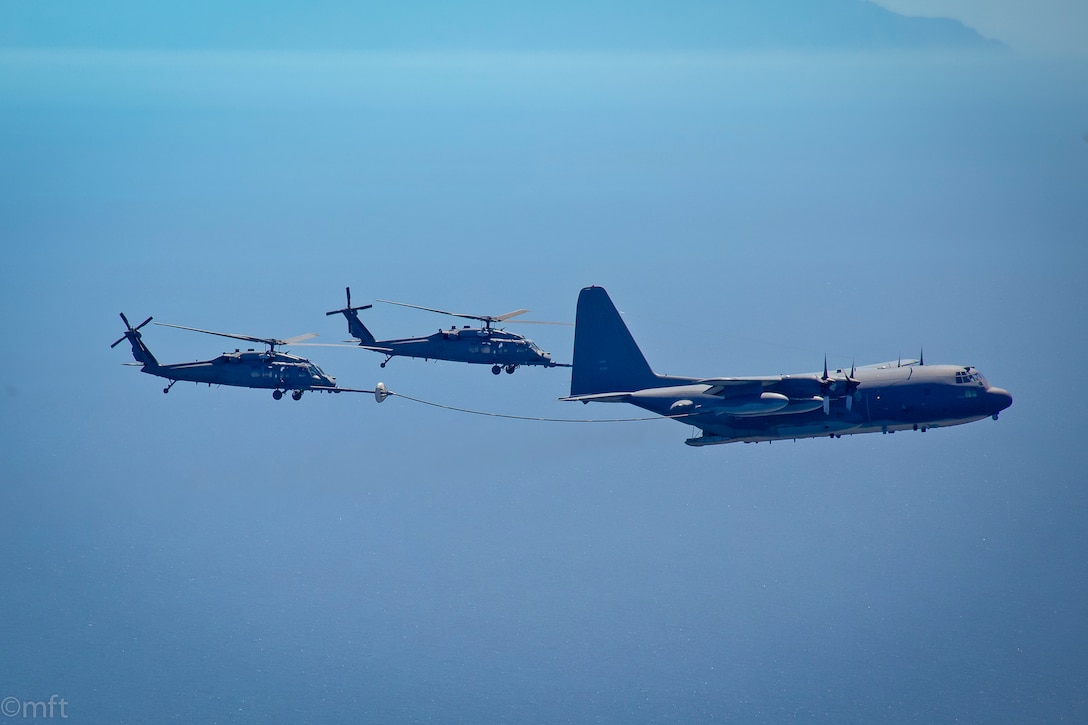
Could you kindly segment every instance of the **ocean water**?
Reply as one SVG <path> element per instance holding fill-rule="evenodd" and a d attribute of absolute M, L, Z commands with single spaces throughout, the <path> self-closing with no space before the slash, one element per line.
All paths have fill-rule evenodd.
<path fill-rule="evenodd" d="M 846 55 L 80 53 L 37 51 L 0 54 L 0 208 L 7 261 L 0 270 L 4 352 L 0 630 L 2 715 L 15 721 L 63 698 L 69 722 L 244 722 L 1081 721 L 1086 713 L 1085 451 L 1079 442 L 1083 343 L 1088 107 L 1084 64 L 1005 57 Z M 356 304 L 382 298 L 487 315 L 527 306 L 535 319 L 572 320 L 579 288 L 606 285 L 656 371 L 682 375 L 775 374 L 908 357 L 975 365 L 1016 399 L 1000 420 L 932 432 L 693 450 L 681 445 L 690 430 L 670 421 L 593 425 L 501 420 L 343 394 L 274 402 L 266 392 L 177 385 L 169 394 L 127 362 L 118 315 L 263 336 L 319 332 L 326 343 L 345 338 L 341 323 L 325 316 L 351 284 Z M 352 388 L 383 382 L 414 397 L 468 408 L 543 417 L 619 417 L 639 411 L 564 405 L 566 371 L 529 369 L 495 379 L 486 368 L 397 360 L 380 370 L 376 353 L 314 348 L 312 358 Z M 231 344 L 149 325 L 144 338 L 162 362 L 210 358 Z M 427 313 L 378 307 L 363 313 L 379 338 L 427 334 L 450 321 Z M 557 360 L 570 361 L 570 328 L 528 330 Z"/>

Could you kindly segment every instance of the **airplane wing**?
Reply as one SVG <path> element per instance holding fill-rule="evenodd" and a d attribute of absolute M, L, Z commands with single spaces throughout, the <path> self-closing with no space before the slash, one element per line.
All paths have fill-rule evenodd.
<path fill-rule="evenodd" d="M 711 386 L 704 394 L 724 397 L 751 394 L 781 382 L 781 376 L 773 376 L 769 377 L 746 377 L 712 378 L 696 380 L 693 384 L 703 384 Z"/>
<path fill-rule="evenodd" d="M 695 384 L 704 384 L 710 386 L 704 394 L 727 397 L 756 394 L 763 391 L 782 393 L 792 398 L 819 395 L 822 381 L 818 374 L 802 374 L 800 375 L 789 375 L 746 377 L 710 378 L 694 381 Z"/>

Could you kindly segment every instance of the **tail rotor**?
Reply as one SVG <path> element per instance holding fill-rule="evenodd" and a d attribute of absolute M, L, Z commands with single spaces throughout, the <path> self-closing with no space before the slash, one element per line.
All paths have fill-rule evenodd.
<path fill-rule="evenodd" d="M 346 287 L 346 299 L 347 303 L 345 308 L 326 312 L 327 316 L 338 314 L 346 314 L 371 308 L 374 305 L 370 304 L 352 307 L 351 300 L 350 287 Z"/>
<path fill-rule="evenodd" d="M 134 327 L 131 324 L 124 313 L 122 312 L 120 316 L 126 326 L 127 330 L 125 334 L 111 345 L 111 349 L 115 347 L 131 335 L 133 335 L 138 339 L 141 337 L 138 331 L 152 321 L 153 318 L 150 316 L 140 324 Z"/>

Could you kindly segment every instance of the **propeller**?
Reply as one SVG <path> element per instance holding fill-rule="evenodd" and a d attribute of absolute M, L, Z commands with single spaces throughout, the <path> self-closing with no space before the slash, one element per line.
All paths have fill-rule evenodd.
<path fill-rule="evenodd" d="M 492 323 L 503 322 L 527 313 L 528 309 L 519 309 L 499 315 L 478 315 L 448 311 L 387 300 L 379 299 L 378 302 L 427 311 L 467 319 L 472 319 L 484 322 L 485 328 L 490 330 Z M 536 324 L 569 325 L 571 323 L 542 321 L 518 320 L 516 324 Z"/>
<path fill-rule="evenodd" d="M 846 407 L 848 411 L 852 409 L 853 397 L 852 392 L 860 386 L 860 381 L 855 378 L 856 368 L 854 361 L 852 361 L 850 374 L 845 379 Z"/>
<path fill-rule="evenodd" d="M 833 378 L 829 375 L 826 356 L 825 354 L 823 373 L 820 379 L 821 389 L 821 396 L 823 400 L 823 410 L 826 416 L 830 411 L 830 393 L 839 382 L 843 382 L 843 394 L 847 410 L 851 410 L 853 400 L 852 393 L 860 385 L 860 381 L 855 378 L 856 370 L 855 362 L 852 362 L 851 369 L 848 375 L 842 370 L 844 379 Z"/>
<path fill-rule="evenodd" d="M 138 331 L 153 320 L 152 316 L 150 316 L 137 326 L 133 327 L 123 312 L 119 314 L 126 326 L 127 329 L 126 334 L 110 345 L 111 349 L 115 347 L 127 338 L 129 334 L 134 334 L 138 337 L 140 337 Z"/>
<path fill-rule="evenodd" d="M 351 300 L 350 287 L 346 287 L 346 294 L 347 304 L 345 308 L 327 312 L 327 316 L 361 310 L 370 308 L 374 305 L 370 304 L 352 307 Z"/>
<path fill-rule="evenodd" d="M 264 344 L 269 346 L 269 353 L 273 352 L 275 346 L 286 346 L 301 342 L 319 336 L 315 333 L 309 333 L 285 339 L 267 338 L 263 338 L 245 335 L 212 331 L 166 323 L 156 322 L 156 325 L 164 326 L 209 334 L 214 335 Z"/>

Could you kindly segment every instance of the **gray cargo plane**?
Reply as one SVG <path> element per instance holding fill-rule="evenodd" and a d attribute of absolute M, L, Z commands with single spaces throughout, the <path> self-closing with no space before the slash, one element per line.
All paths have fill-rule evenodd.
<path fill-rule="evenodd" d="M 571 390 L 567 401 L 627 403 L 699 428 L 703 434 L 685 441 L 691 447 L 738 442 L 757 442 L 878 432 L 886 433 L 960 425 L 990 417 L 995 418 L 1013 403 L 1009 392 L 991 385 L 974 367 L 958 365 L 925 365 L 920 361 L 892 362 L 827 373 L 826 360 L 823 373 L 751 377 L 693 378 L 654 374 L 604 288 L 594 286 L 583 289 L 578 297 Z"/>

